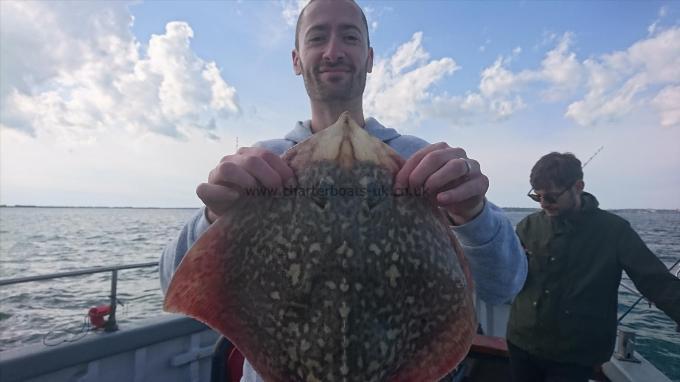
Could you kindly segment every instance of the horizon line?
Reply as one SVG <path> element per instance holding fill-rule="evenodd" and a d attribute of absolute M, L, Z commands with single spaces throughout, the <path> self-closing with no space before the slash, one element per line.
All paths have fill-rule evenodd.
<path fill-rule="evenodd" d="M 163 206 L 165 207 L 153 206 L 114 206 L 96 205 L 88 206 L 66 205 L 43 205 L 21 204 L 0 204 L 0 208 L 64 208 L 87 209 L 193 209 L 191 210 L 202 208 L 202 206 L 197 206 L 189 207 L 185 206 L 181 207 L 171 207 Z M 680 208 L 662 208 L 640 207 L 627 207 L 625 208 L 606 208 L 603 210 L 642 210 L 665 211 L 680 211 Z M 509 207 L 499 207 L 506 210 L 540 210 L 540 207 L 521 207 L 511 206 Z"/>

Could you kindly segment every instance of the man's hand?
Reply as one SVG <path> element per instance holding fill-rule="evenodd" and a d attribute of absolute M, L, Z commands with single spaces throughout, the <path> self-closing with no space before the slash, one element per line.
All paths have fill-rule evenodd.
<path fill-rule="evenodd" d="M 445 143 L 437 143 L 424 147 L 407 160 L 395 178 L 395 190 L 399 191 L 420 192 L 436 195 L 436 199 L 440 207 L 446 210 L 456 225 L 461 225 L 475 218 L 482 210 L 484 206 L 484 197 L 489 185 L 488 177 L 481 173 L 479 162 L 467 158 L 464 150 L 460 148 L 452 148 Z"/>
<path fill-rule="evenodd" d="M 233 206 L 236 201 L 241 197 L 245 189 L 254 189 L 261 186 L 270 189 L 279 189 L 289 182 L 294 182 L 294 174 L 291 168 L 277 155 L 264 149 L 251 147 L 242 147 L 234 154 L 223 157 L 218 165 L 209 173 L 208 182 L 200 184 L 196 190 L 198 197 L 203 201 L 207 208 L 207 219 L 212 223 Z"/>

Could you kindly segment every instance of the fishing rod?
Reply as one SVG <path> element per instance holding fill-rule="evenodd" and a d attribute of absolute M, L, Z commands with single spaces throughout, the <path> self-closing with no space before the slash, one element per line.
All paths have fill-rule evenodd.
<path fill-rule="evenodd" d="M 640 295 L 640 296 L 623 314 L 619 317 L 617 322 L 619 323 L 634 309 L 637 304 L 645 298 L 644 296 Z M 673 268 L 680 263 L 680 259 L 678 259 L 675 263 L 668 268 L 669 271 L 672 271 Z M 621 284 L 624 285 L 625 287 L 625 284 Z M 650 306 L 651 308 L 651 303 Z"/>
<path fill-rule="evenodd" d="M 582 169 L 585 168 L 588 163 L 593 159 L 603 150 L 604 146 L 603 144 L 602 146 L 600 146 L 596 152 L 582 165 Z"/>
<path fill-rule="evenodd" d="M 596 150 L 594 154 L 591 155 L 587 161 L 583 164 L 582 165 L 582 169 L 584 168 L 604 149 L 604 145 L 602 145 Z M 529 193 L 534 190 L 533 186 L 528 192 Z"/>

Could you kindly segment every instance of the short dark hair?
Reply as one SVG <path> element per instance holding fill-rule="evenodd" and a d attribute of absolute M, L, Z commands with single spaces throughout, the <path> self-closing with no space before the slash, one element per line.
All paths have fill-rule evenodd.
<path fill-rule="evenodd" d="M 298 17 L 296 25 L 295 36 L 295 48 L 299 50 L 299 37 L 301 22 L 302 17 L 306 8 L 315 0 L 310 0 L 301 11 Z M 360 12 L 365 29 L 366 30 L 367 46 L 370 47 L 370 41 L 368 25 L 367 20 L 364 13 L 362 8 L 357 4 L 355 0 L 348 0 L 356 5 Z"/>
<path fill-rule="evenodd" d="M 545 155 L 538 160 L 531 170 L 530 179 L 531 186 L 537 190 L 546 190 L 553 186 L 560 188 L 570 187 L 575 181 L 583 179 L 583 173 L 581 163 L 572 153 L 564 153 L 552 152 Z"/>

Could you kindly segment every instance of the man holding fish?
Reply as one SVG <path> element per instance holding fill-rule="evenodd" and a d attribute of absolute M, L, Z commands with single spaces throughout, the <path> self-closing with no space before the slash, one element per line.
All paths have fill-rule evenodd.
<path fill-rule="evenodd" d="M 523 285 L 527 270 L 526 258 L 510 223 L 501 210 L 484 198 L 489 184 L 477 161 L 466 157 L 464 149 L 451 147 L 445 143 L 430 144 L 414 136 L 402 135 L 363 115 L 362 100 L 367 74 L 372 71 L 373 57 L 365 14 L 353 0 L 313 0 L 301 11 L 296 28 L 296 45 L 292 52 L 292 62 L 295 73 L 303 77 L 312 110 L 311 120 L 300 122 L 284 138 L 259 142 L 253 147 L 240 148 L 236 154 L 225 156 L 209 174 L 208 181 L 197 186 L 197 194 L 205 205 L 185 226 L 178 238 L 167 247 L 161 258 L 161 284 L 165 293 L 176 269 L 187 252 L 212 224 L 244 202 L 246 190 L 261 187 L 271 191 L 296 186 L 295 173 L 281 155 L 301 142 L 316 135 L 335 123 L 344 111 L 366 132 L 390 147 L 399 154 L 395 160 L 398 165 L 394 178 L 394 189 L 397 194 L 415 194 L 423 192 L 434 200 L 439 209 L 443 211 L 469 263 L 477 295 L 489 304 L 509 303 Z M 247 360 L 244 367 L 244 380 L 260 380 Z"/>

